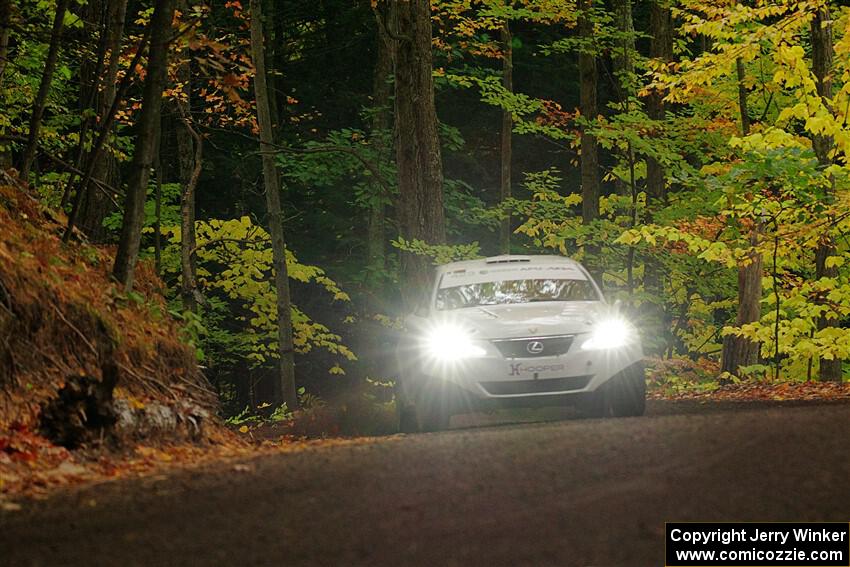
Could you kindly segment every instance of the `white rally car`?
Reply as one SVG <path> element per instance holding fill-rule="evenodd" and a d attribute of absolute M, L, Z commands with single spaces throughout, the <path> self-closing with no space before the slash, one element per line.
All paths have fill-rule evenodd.
<path fill-rule="evenodd" d="M 645 383 L 640 342 L 633 326 L 605 301 L 596 283 L 580 264 L 563 256 L 522 256 L 512 255 L 446 264 L 438 268 L 434 287 L 413 315 L 405 319 L 405 332 L 396 352 L 399 368 L 397 395 L 401 430 L 438 430 L 447 427 L 451 415 L 491 405 L 500 406 L 577 405 L 583 414 L 591 416 L 642 416 L 645 406 Z"/>

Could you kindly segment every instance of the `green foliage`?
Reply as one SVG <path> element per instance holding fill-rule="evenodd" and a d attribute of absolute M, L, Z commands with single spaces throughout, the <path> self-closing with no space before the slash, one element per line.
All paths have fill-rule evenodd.
<path fill-rule="evenodd" d="M 180 183 L 162 183 L 161 190 L 160 225 L 167 226 L 180 225 L 180 210 L 179 206 L 182 189 Z M 156 183 L 153 179 L 148 185 L 143 228 L 143 232 L 148 234 L 152 233 L 156 222 Z M 103 222 L 103 226 L 112 231 L 119 231 L 123 220 L 123 212 L 117 211 L 107 216 Z"/>
<path fill-rule="evenodd" d="M 181 330 L 181 339 L 187 344 L 193 347 L 197 358 L 199 362 L 203 362 L 206 357 L 203 348 L 203 339 L 210 335 L 210 331 L 205 324 L 204 318 L 198 314 L 191 311 L 185 311 L 169 310 L 171 316 L 183 322 Z"/>
<path fill-rule="evenodd" d="M 219 308 L 227 301 L 237 306 L 235 319 L 243 328 L 239 336 L 240 350 L 255 366 L 277 357 L 277 308 L 276 295 L 272 280 L 272 252 L 268 233 L 247 216 L 240 219 L 200 221 L 196 223 L 197 256 L 197 271 L 198 281 L 205 294 L 218 297 L 222 303 L 217 304 Z M 292 306 L 293 340 L 296 352 L 304 354 L 316 348 L 321 348 L 337 356 L 342 361 L 356 361 L 354 353 L 341 342 L 341 337 L 324 325 L 313 320 L 296 306 Z M 299 263 L 291 250 L 287 250 L 287 267 L 289 277 L 295 281 L 317 284 L 325 290 L 332 301 L 347 302 L 351 298 L 319 268 Z M 169 236 L 169 245 L 163 251 L 163 259 L 179 255 L 180 227 L 169 227 L 163 231 Z M 328 371 L 335 374 L 343 373 L 341 366 L 337 364 Z M 163 266 L 175 266 L 179 264 L 172 260 Z"/>
<path fill-rule="evenodd" d="M 393 246 L 402 251 L 430 258 L 435 265 L 440 265 L 455 261 L 480 258 L 478 243 L 474 243 L 462 245 L 432 245 L 417 239 L 409 240 L 399 237 L 391 242 Z"/>

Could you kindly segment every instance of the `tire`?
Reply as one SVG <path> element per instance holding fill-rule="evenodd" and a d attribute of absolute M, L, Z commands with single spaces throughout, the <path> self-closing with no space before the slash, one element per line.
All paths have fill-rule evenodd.
<path fill-rule="evenodd" d="M 414 392 L 410 391 L 401 380 L 396 381 L 395 395 L 399 433 L 432 432 L 447 429 L 453 411 L 444 397 L 427 388 L 416 388 Z"/>
<path fill-rule="evenodd" d="M 398 431 L 401 433 L 415 433 L 419 431 L 418 421 L 415 407 L 400 375 L 395 381 L 394 394 L 396 410 L 396 414 L 398 422 Z"/>
<path fill-rule="evenodd" d="M 646 400 L 646 383 L 644 373 L 644 367 L 642 363 L 637 363 L 627 368 L 610 381 L 608 387 L 608 395 L 610 403 L 611 414 L 616 417 L 639 416 L 645 414 Z"/>
<path fill-rule="evenodd" d="M 401 433 L 415 433 L 419 431 L 419 426 L 416 411 L 414 406 L 408 403 L 405 403 L 397 399 L 396 403 L 398 422 L 398 431 Z"/>
<path fill-rule="evenodd" d="M 432 395 L 420 397 L 417 401 L 416 406 L 416 414 L 420 432 L 434 432 L 444 430 L 448 428 L 452 413 L 447 401 L 443 397 L 434 395 L 430 392 Z"/>
<path fill-rule="evenodd" d="M 585 418 L 624 417 L 639 416 L 645 414 L 646 394 L 646 386 L 643 363 L 636 363 L 621 372 L 590 394 L 577 405 L 580 415 Z"/>
<path fill-rule="evenodd" d="M 611 415 L 609 398 L 607 394 L 607 388 L 608 384 L 602 384 L 597 390 L 586 395 L 576 406 L 580 418 L 599 418 L 608 417 Z"/>

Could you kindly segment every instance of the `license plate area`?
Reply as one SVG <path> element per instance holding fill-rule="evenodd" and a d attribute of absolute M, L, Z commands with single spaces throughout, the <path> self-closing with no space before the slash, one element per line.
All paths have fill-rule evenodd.
<path fill-rule="evenodd" d="M 507 376 L 512 378 L 521 379 L 549 379 L 563 376 L 566 370 L 566 364 L 562 362 L 522 361 L 508 363 L 507 368 Z"/>

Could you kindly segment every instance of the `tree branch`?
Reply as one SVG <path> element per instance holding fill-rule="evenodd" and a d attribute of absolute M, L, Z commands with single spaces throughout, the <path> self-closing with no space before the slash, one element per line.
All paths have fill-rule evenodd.
<path fill-rule="evenodd" d="M 308 148 L 294 148 L 271 144 L 275 149 L 272 151 L 259 151 L 258 154 L 269 153 L 277 154 L 279 153 L 302 154 L 327 153 L 344 153 L 354 157 L 369 171 L 384 190 L 390 192 L 392 189 L 390 185 L 380 172 L 377 166 L 360 153 L 356 149 L 344 146 L 320 146 Z"/>
<path fill-rule="evenodd" d="M 39 153 L 63 168 L 68 171 L 81 176 L 85 173 L 73 165 L 52 153 L 51 153 L 40 147 Z M 98 189 L 117 207 L 119 206 L 112 195 L 116 194 L 123 197 L 124 193 L 120 190 L 107 183 L 96 179 L 92 179 Z M 0 140 L 26 142 L 26 137 L 15 135 L 0 135 Z"/>

